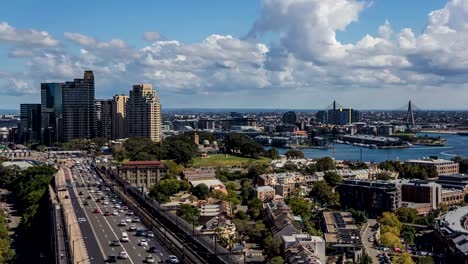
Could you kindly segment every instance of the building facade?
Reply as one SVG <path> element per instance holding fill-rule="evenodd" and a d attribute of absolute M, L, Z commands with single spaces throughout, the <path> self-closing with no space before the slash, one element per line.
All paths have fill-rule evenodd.
<path fill-rule="evenodd" d="M 121 139 L 126 138 L 126 127 L 125 123 L 126 115 L 126 106 L 128 98 L 128 96 L 124 95 L 116 95 L 113 97 L 112 106 L 112 114 L 111 112 L 112 118 L 112 133 L 111 138 L 114 139 Z"/>
<path fill-rule="evenodd" d="M 161 130 L 162 120 L 160 100 L 156 93 L 153 89 L 151 84 L 137 84 L 139 85 L 134 85 L 126 105 L 126 117 L 127 137 L 138 137 L 149 138 L 156 142 L 160 142 L 161 138 Z"/>
<path fill-rule="evenodd" d="M 49 146 L 62 141 L 62 83 L 41 83 L 41 125 L 43 144 Z"/>
<path fill-rule="evenodd" d="M 356 208 L 357 205 L 360 210 L 364 211 L 371 216 L 377 216 L 384 212 L 393 212 L 400 208 L 402 199 L 401 196 L 401 188 L 398 183 L 393 182 L 360 180 L 344 180 L 343 184 L 337 186 L 336 189 L 340 196 L 340 203 L 345 208 Z"/>
<path fill-rule="evenodd" d="M 113 100 L 106 99 L 104 100 L 95 100 L 95 104 L 96 120 L 97 124 L 96 125 L 96 137 L 108 139 L 111 139 L 112 135 L 112 112 Z"/>
<path fill-rule="evenodd" d="M 153 185 L 157 183 L 166 175 L 168 170 L 167 166 L 158 161 L 130 161 L 125 163 L 124 163 L 119 167 L 118 171 L 119 177 L 126 181 L 134 186 L 141 187 L 149 189 Z"/>
<path fill-rule="evenodd" d="M 446 160 L 434 158 L 431 158 L 427 159 L 415 159 L 406 161 L 406 163 L 410 163 L 420 165 L 420 166 L 435 167 L 436 170 L 438 175 L 449 175 L 458 174 L 459 172 L 459 164 L 456 162 L 450 160 Z"/>
<path fill-rule="evenodd" d="M 94 76 L 92 71 L 85 71 L 83 79 L 75 79 L 75 81 L 63 83 L 62 94 L 63 126 L 63 141 L 69 141 L 75 139 L 93 139 L 96 135 L 95 94 Z"/>
<path fill-rule="evenodd" d="M 285 124 L 290 124 L 295 126 L 297 122 L 297 114 L 293 111 L 289 111 L 285 113 L 284 113 L 282 117 L 282 122 Z"/>
<path fill-rule="evenodd" d="M 401 187 L 401 191 L 402 201 L 416 203 L 429 203 L 432 210 L 435 210 L 442 201 L 442 185 L 433 182 L 419 181 L 408 181 L 406 182 L 402 182 Z"/>
<path fill-rule="evenodd" d="M 20 141 L 24 143 L 39 142 L 41 138 L 41 104 L 20 104 Z"/>

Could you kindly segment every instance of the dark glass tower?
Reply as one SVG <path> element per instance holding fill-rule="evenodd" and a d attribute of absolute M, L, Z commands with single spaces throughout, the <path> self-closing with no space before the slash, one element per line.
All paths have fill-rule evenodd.
<path fill-rule="evenodd" d="M 85 71 L 83 79 L 76 79 L 72 82 L 67 82 L 62 85 L 62 108 L 63 112 L 62 116 L 63 120 L 63 124 L 62 128 L 63 132 L 63 139 L 65 142 L 74 139 L 90 139 L 96 136 L 95 94 L 94 77 L 92 71 Z"/>
<path fill-rule="evenodd" d="M 42 141 L 45 145 L 49 146 L 54 144 L 54 143 L 62 141 L 62 127 L 62 83 L 41 83 L 41 123 Z"/>
<path fill-rule="evenodd" d="M 26 143 L 39 142 L 41 137 L 41 104 L 20 104 L 20 140 L 22 143 Z"/>

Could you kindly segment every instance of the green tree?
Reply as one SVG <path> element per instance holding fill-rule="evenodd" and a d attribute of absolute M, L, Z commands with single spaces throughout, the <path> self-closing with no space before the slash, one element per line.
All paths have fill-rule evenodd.
<path fill-rule="evenodd" d="M 319 203 L 323 206 L 338 206 L 340 202 L 339 201 L 339 195 L 338 193 L 333 191 L 333 188 L 328 185 L 325 181 L 318 181 L 313 184 L 311 190 L 309 194 L 310 197 L 315 199 L 315 201 Z"/>
<path fill-rule="evenodd" d="M 402 236 L 404 240 L 406 245 L 409 245 L 414 243 L 414 239 L 416 232 L 416 230 L 411 226 L 403 226 L 403 227 L 401 231 L 401 236 Z"/>
<path fill-rule="evenodd" d="M 266 151 L 265 152 L 265 157 L 271 158 L 273 160 L 279 159 L 280 157 L 280 155 L 277 149 L 275 148 L 271 148 Z"/>
<path fill-rule="evenodd" d="M 283 169 L 289 172 L 293 172 L 298 171 L 298 166 L 292 162 L 286 162 L 283 167 Z"/>
<path fill-rule="evenodd" d="M 242 219 L 233 219 L 233 222 L 236 227 L 236 230 L 239 236 L 239 238 L 241 242 L 245 241 L 246 236 L 248 235 L 251 229 L 251 225 L 248 220 Z"/>
<path fill-rule="evenodd" d="M 166 160 L 161 163 L 165 164 L 168 168 L 168 172 L 169 176 L 174 177 L 180 176 L 184 170 L 185 169 L 183 165 L 177 164 L 175 161 L 171 160 Z"/>
<path fill-rule="evenodd" d="M 248 212 L 252 219 L 258 220 L 261 216 L 262 209 L 263 207 L 263 203 L 261 199 L 255 197 L 248 202 Z"/>
<path fill-rule="evenodd" d="M 181 137 L 168 138 L 163 141 L 163 147 L 166 153 L 166 158 L 173 160 L 178 164 L 182 164 L 186 165 L 190 163 L 192 159 L 196 156 L 197 152 L 195 143 L 190 141 L 185 138 Z"/>
<path fill-rule="evenodd" d="M 435 263 L 433 258 L 430 256 L 421 256 L 423 257 L 419 257 L 417 261 L 418 264 L 433 264 Z"/>
<path fill-rule="evenodd" d="M 187 181 L 175 179 L 163 179 L 158 183 L 152 186 L 150 190 L 150 196 L 154 198 L 158 201 L 164 203 L 162 202 L 167 202 L 169 201 L 169 197 L 180 191 L 186 191 L 190 190 L 190 185 Z"/>
<path fill-rule="evenodd" d="M 346 210 L 351 213 L 353 218 L 357 223 L 361 223 L 362 224 L 367 222 L 367 218 L 365 213 L 363 211 L 357 210 L 351 208 L 351 209 Z"/>
<path fill-rule="evenodd" d="M 396 211 L 396 215 L 401 222 L 408 223 L 415 223 L 415 222 L 418 217 L 418 213 L 416 209 L 412 208 L 405 207 L 401 207 Z"/>
<path fill-rule="evenodd" d="M 336 168 L 335 162 L 332 158 L 328 157 L 325 157 L 318 160 L 317 159 L 316 166 L 318 171 L 325 171 L 332 170 Z"/>
<path fill-rule="evenodd" d="M 295 197 L 293 196 L 287 200 L 287 203 L 291 210 L 293 211 L 294 215 L 300 215 L 304 221 L 308 221 L 311 217 L 311 212 L 312 210 L 311 205 L 309 201 L 301 197 Z"/>
<path fill-rule="evenodd" d="M 284 259 L 280 256 L 276 256 L 272 258 L 266 263 L 269 264 L 284 264 Z"/>
<path fill-rule="evenodd" d="M 399 229 L 401 229 L 402 225 L 395 214 L 389 212 L 385 212 L 381 215 L 383 216 L 379 218 L 378 221 L 381 225 L 386 225 L 394 227 L 396 227 Z"/>
<path fill-rule="evenodd" d="M 196 224 L 196 222 L 200 216 L 200 212 L 198 208 L 196 207 L 185 204 L 181 204 L 179 208 L 176 213 L 177 215 L 185 220 L 189 223 L 194 224 Z"/>
<path fill-rule="evenodd" d="M 202 183 L 200 184 L 199 184 L 192 189 L 192 194 L 198 198 L 203 200 L 207 198 L 209 194 L 210 191 L 209 188 L 206 184 Z"/>
<path fill-rule="evenodd" d="M 304 157 L 304 153 L 302 151 L 298 150 L 291 149 L 293 150 L 288 150 L 285 154 L 285 156 L 289 159 L 303 159 Z"/>
<path fill-rule="evenodd" d="M 391 179 L 391 177 L 389 173 L 387 172 L 380 172 L 376 174 L 376 179 L 378 180 L 382 180 L 387 181 Z"/>
<path fill-rule="evenodd" d="M 327 171 L 324 176 L 324 180 L 326 181 L 329 186 L 334 187 L 335 187 L 343 181 L 342 177 L 335 172 L 329 171 Z"/>
<path fill-rule="evenodd" d="M 271 236 L 271 233 L 267 228 L 263 221 L 260 220 L 256 222 L 255 223 L 254 225 L 250 225 L 250 227 L 248 231 L 248 235 L 250 239 L 257 243 L 263 244 L 264 243 L 264 239 L 268 236 Z"/>
<path fill-rule="evenodd" d="M 241 182 L 241 186 L 240 190 L 242 199 L 243 200 L 243 204 L 247 204 L 254 196 L 254 190 L 253 183 L 251 179 L 243 179 Z"/>
<path fill-rule="evenodd" d="M 248 216 L 246 212 L 242 210 L 238 210 L 235 215 L 235 219 L 244 220 L 248 220 Z"/>
<path fill-rule="evenodd" d="M 401 242 L 398 236 L 390 232 L 386 232 L 380 235 L 380 242 L 384 247 L 393 248 L 397 248 L 395 247 L 401 248 L 402 246 Z"/>
<path fill-rule="evenodd" d="M 274 236 L 267 236 L 264 241 L 264 252 L 268 259 L 269 258 L 270 259 L 276 256 L 279 256 L 280 254 L 281 239 L 280 241 L 279 239 L 272 237 Z"/>

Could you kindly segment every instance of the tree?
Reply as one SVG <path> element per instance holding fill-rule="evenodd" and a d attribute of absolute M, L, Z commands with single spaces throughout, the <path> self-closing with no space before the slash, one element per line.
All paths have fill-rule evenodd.
<path fill-rule="evenodd" d="M 278 239 L 270 235 L 271 236 L 267 236 L 264 241 L 264 252 L 267 257 L 269 259 L 274 257 L 280 255 L 280 252 L 281 240 Z"/>
<path fill-rule="evenodd" d="M 414 239 L 416 232 L 416 231 L 413 226 L 408 226 L 404 225 L 401 231 L 401 235 L 405 241 L 406 246 L 407 245 L 412 244 L 414 243 Z"/>
<path fill-rule="evenodd" d="M 257 243 L 258 243 L 262 244 L 267 236 L 271 236 L 271 233 L 267 228 L 263 221 L 259 220 L 260 221 L 255 222 L 255 224 L 250 226 L 248 233 L 248 234 L 251 239 Z"/>
<path fill-rule="evenodd" d="M 185 169 L 183 165 L 177 164 L 175 161 L 171 160 L 166 160 L 161 163 L 165 164 L 168 168 L 168 175 L 172 177 L 176 177 L 181 175 L 184 170 Z"/>
<path fill-rule="evenodd" d="M 190 205 L 185 204 L 181 204 L 179 208 L 176 213 L 177 215 L 187 221 L 188 223 L 195 224 L 198 219 L 200 215 L 200 212 L 198 208 Z"/>
<path fill-rule="evenodd" d="M 192 191 L 192 194 L 198 198 L 203 200 L 207 198 L 209 194 L 210 191 L 208 186 L 206 184 L 202 183 L 194 187 Z"/>
<path fill-rule="evenodd" d="M 173 160 L 178 164 L 183 164 L 185 165 L 190 163 L 192 159 L 196 156 L 197 152 L 196 148 L 195 143 L 185 140 L 182 138 L 167 138 L 163 143 L 163 147 L 167 154 L 166 158 Z"/>
<path fill-rule="evenodd" d="M 392 248 L 396 248 L 396 247 L 400 248 L 402 245 L 400 240 L 399 237 L 394 234 L 390 232 L 384 232 L 386 233 L 382 233 L 380 237 L 380 243 L 385 247 Z"/>
<path fill-rule="evenodd" d="M 433 258 L 430 256 L 421 256 L 423 257 L 419 257 L 417 263 L 420 264 L 433 264 L 435 263 Z"/>
<path fill-rule="evenodd" d="M 338 206 L 339 204 L 339 195 L 338 193 L 333 191 L 333 188 L 328 185 L 325 181 L 318 181 L 313 184 L 310 194 L 308 195 L 323 206 Z"/>
<path fill-rule="evenodd" d="M 382 225 L 381 228 L 381 233 L 385 233 L 388 232 L 393 234 L 398 237 L 400 236 L 400 229 L 398 227 L 386 225 Z"/>
<path fill-rule="evenodd" d="M 398 264 L 415 264 L 415 262 L 414 262 L 409 254 L 405 252 L 406 253 L 398 254 L 400 255 L 395 255 L 393 259 L 393 263 Z"/>
<path fill-rule="evenodd" d="M 235 219 L 244 220 L 248 220 L 248 216 L 246 212 L 242 210 L 238 210 L 235 215 Z"/>
<path fill-rule="evenodd" d="M 292 197 L 287 200 L 287 203 L 291 210 L 293 211 L 294 215 L 300 215 L 304 221 L 308 221 L 311 217 L 311 205 L 309 201 L 301 197 Z"/>
<path fill-rule="evenodd" d="M 335 163 L 333 159 L 329 157 L 325 157 L 318 160 L 317 159 L 316 166 L 318 171 L 326 171 L 335 169 L 336 167 Z"/>
<path fill-rule="evenodd" d="M 401 222 L 408 223 L 415 223 L 415 222 L 418 217 L 418 213 L 416 209 L 412 208 L 404 207 L 400 207 L 396 212 L 396 214 L 398 218 Z"/>
<path fill-rule="evenodd" d="M 255 197 L 248 202 L 248 212 L 252 219 L 258 220 L 259 219 L 261 215 L 261 211 L 263 207 L 263 203 L 261 199 Z"/>
<path fill-rule="evenodd" d="M 273 160 L 279 159 L 280 157 L 280 155 L 277 149 L 275 148 L 271 148 L 266 151 L 265 152 L 265 157 L 271 158 Z"/>
<path fill-rule="evenodd" d="M 252 139 L 242 134 L 236 133 L 230 133 L 225 136 L 223 141 L 226 152 L 233 154 L 239 154 L 243 156 L 247 156 L 256 157 L 263 153 L 264 149 L 259 143 Z"/>
<path fill-rule="evenodd" d="M 284 260 L 281 256 L 277 256 L 272 258 L 266 263 L 269 264 L 284 264 Z"/>
<path fill-rule="evenodd" d="M 99 152 L 101 151 L 102 147 L 104 147 L 107 142 L 107 139 L 105 138 L 93 138 L 91 141 L 94 151 Z"/>
<path fill-rule="evenodd" d="M 356 210 L 352 208 L 347 210 L 347 211 L 351 213 L 354 220 L 358 223 L 365 223 L 367 222 L 367 218 L 364 212 L 359 210 Z"/>
<path fill-rule="evenodd" d="M 283 169 L 289 172 L 293 172 L 298 170 L 298 166 L 292 162 L 286 162 L 283 167 Z"/>
<path fill-rule="evenodd" d="M 239 238 L 241 242 L 245 241 L 245 238 L 249 233 L 251 229 L 251 225 L 249 224 L 248 220 L 242 219 L 233 219 L 233 221 L 232 221 L 236 227 L 236 230 L 239 236 Z"/>
<path fill-rule="evenodd" d="M 165 202 L 169 201 L 169 197 L 180 191 L 186 191 L 190 190 L 190 185 L 187 181 L 174 179 L 163 179 L 158 183 L 152 186 L 150 190 L 150 196 L 154 198 L 158 201 L 161 202 Z"/>
<path fill-rule="evenodd" d="M 302 159 L 304 158 L 304 154 L 303 152 L 299 150 L 294 150 L 294 149 L 292 150 L 288 150 L 285 154 L 285 156 L 289 159 Z"/>
<path fill-rule="evenodd" d="M 376 174 L 376 179 L 378 180 L 382 180 L 387 181 L 391 179 L 390 174 L 387 172 L 380 172 Z"/>
<path fill-rule="evenodd" d="M 385 212 L 381 215 L 383 216 L 379 218 L 378 221 L 381 225 L 386 225 L 394 227 L 396 227 L 399 229 L 401 229 L 402 225 L 395 214 L 389 212 Z"/>
<path fill-rule="evenodd" d="M 327 171 L 324 176 L 324 180 L 326 181 L 328 185 L 332 187 L 336 187 L 338 184 L 342 183 L 343 180 L 341 176 L 336 173 L 337 172 Z"/>
<path fill-rule="evenodd" d="M 242 199 L 243 200 L 243 204 L 247 204 L 254 196 L 254 189 L 252 180 L 248 179 L 243 179 L 241 182 L 241 186 L 240 190 Z"/>

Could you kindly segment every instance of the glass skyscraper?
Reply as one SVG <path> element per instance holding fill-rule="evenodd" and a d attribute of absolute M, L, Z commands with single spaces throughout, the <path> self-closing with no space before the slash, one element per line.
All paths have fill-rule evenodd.
<path fill-rule="evenodd" d="M 54 143 L 62 141 L 61 129 L 62 115 L 62 83 L 41 83 L 41 127 L 43 144 L 49 146 L 54 144 Z"/>

